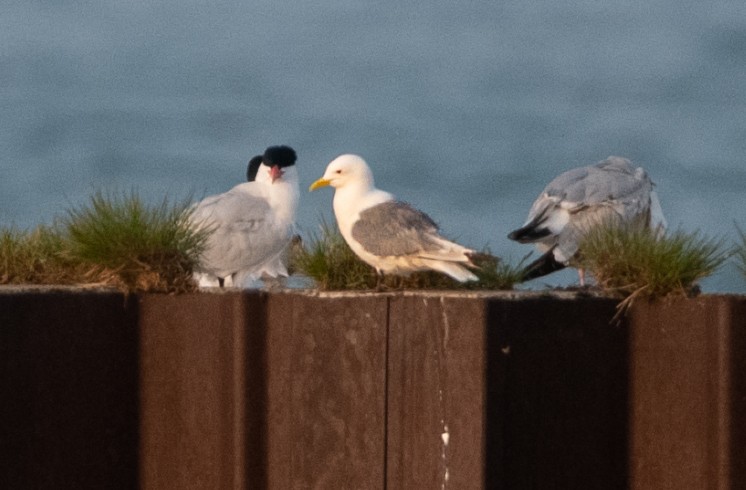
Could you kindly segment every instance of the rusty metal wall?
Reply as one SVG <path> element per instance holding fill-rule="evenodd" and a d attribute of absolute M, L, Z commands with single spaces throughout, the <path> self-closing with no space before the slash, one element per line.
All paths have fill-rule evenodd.
<path fill-rule="evenodd" d="M 267 476 L 265 460 L 267 403 L 265 373 L 266 297 L 257 293 L 235 294 L 145 295 L 140 302 L 140 354 L 141 358 L 140 381 L 141 390 L 140 487 L 144 489 L 219 489 L 264 488 Z"/>
<path fill-rule="evenodd" d="M 484 377 L 487 353 L 484 348 L 486 318 L 484 302 L 470 298 L 429 295 L 392 296 L 390 310 L 388 370 L 388 397 L 387 488 L 392 490 L 417 488 L 462 489 L 481 488 L 485 458 L 484 441 L 485 408 Z"/>
<path fill-rule="evenodd" d="M 639 301 L 621 325 L 611 325 L 614 301 L 584 296 L 457 294 L 453 293 L 335 294 L 232 292 L 175 296 L 149 295 L 126 299 L 117 293 L 69 292 L 0 293 L 0 458 L 0 488 L 62 488 L 233 489 L 588 488 L 618 489 L 701 488 L 738 489 L 746 476 L 746 297 L 708 296 L 649 304 Z"/>
<path fill-rule="evenodd" d="M 549 298 L 535 298 L 522 301 L 493 300 L 488 303 L 486 348 L 488 363 L 485 381 L 487 394 L 485 431 L 487 439 L 485 488 L 535 489 L 545 488 L 624 489 L 628 482 L 626 459 L 627 446 L 628 364 L 627 327 L 609 324 L 616 304 L 612 301 L 593 298 L 580 298 L 570 301 L 561 301 Z"/>
<path fill-rule="evenodd" d="M 137 305 L 120 294 L 85 291 L 16 291 L 0 295 L 0 462 L 0 489 L 31 489 L 88 488 L 127 489 L 136 488 L 138 452 Z"/>
<path fill-rule="evenodd" d="M 385 429 L 387 313 L 387 297 L 379 295 L 328 295 L 322 298 L 309 295 L 277 294 L 271 296 L 268 304 L 267 339 L 267 378 L 268 410 L 267 457 L 268 489 L 370 489 L 383 488 L 385 473 Z"/>
<path fill-rule="evenodd" d="M 746 301 L 743 297 L 710 296 L 691 299 L 682 299 L 651 304 L 640 301 L 631 313 L 631 350 L 630 469 L 634 489 L 676 489 L 680 488 L 731 489 L 743 488 L 746 483 Z"/>

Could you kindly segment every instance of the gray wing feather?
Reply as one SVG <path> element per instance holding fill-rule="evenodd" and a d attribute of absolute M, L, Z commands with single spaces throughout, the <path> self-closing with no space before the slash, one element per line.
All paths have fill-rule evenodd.
<path fill-rule="evenodd" d="M 526 225 L 512 233 L 514 239 L 524 242 L 540 242 L 552 247 L 556 245 L 565 257 L 571 257 L 577 250 L 579 241 L 587 229 L 597 224 L 610 220 L 650 222 L 651 193 L 654 185 L 642 168 L 635 168 L 629 160 L 619 157 L 610 157 L 595 165 L 573 169 L 563 173 L 549 183 L 533 205 Z M 571 217 L 561 230 L 550 230 L 553 216 L 560 216 L 564 212 L 569 212 Z"/>
<path fill-rule="evenodd" d="M 272 215 L 272 211 L 266 199 L 240 188 L 251 183 L 238 186 L 227 193 L 206 198 L 197 204 L 193 210 L 192 221 L 198 227 L 209 227 L 212 232 L 208 240 L 208 247 L 202 257 L 202 262 L 205 268 L 217 271 L 221 274 L 230 274 L 258 263 L 265 259 L 267 255 L 277 248 L 277 243 L 285 238 L 277 236 L 268 220 Z"/>
<path fill-rule="evenodd" d="M 611 157 L 596 165 L 574 169 L 562 174 L 549 183 L 542 194 L 558 198 L 566 202 L 578 203 L 580 205 L 592 205 L 615 201 L 624 202 L 632 202 L 636 200 L 644 200 L 652 189 L 652 183 L 643 170 L 635 169 L 629 160 L 618 157 Z"/>
<path fill-rule="evenodd" d="M 406 203 L 398 201 L 390 201 L 369 208 L 360 213 L 360 219 L 352 226 L 352 237 L 362 245 L 366 251 L 379 256 L 401 256 L 410 255 L 426 251 L 437 251 L 443 246 L 435 240 L 439 238 L 437 225 L 429 216 Z"/>
<path fill-rule="evenodd" d="M 215 233 L 226 233 L 248 231 L 258 228 L 271 210 L 267 201 L 258 196 L 240 192 L 235 188 L 224 194 L 209 197 L 198 203 L 195 207 L 192 218 L 195 223 L 216 227 Z"/>

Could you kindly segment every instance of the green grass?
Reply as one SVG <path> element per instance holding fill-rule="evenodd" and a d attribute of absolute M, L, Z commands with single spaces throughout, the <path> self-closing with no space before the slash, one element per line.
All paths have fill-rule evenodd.
<path fill-rule="evenodd" d="M 360 260 L 349 247 L 339 233 L 325 222 L 321 223 L 319 233 L 311 235 L 308 246 L 304 242 L 302 246 L 294 249 L 291 258 L 291 267 L 295 270 L 314 280 L 319 288 L 323 290 L 358 290 L 374 288 L 376 284 L 375 270 Z"/>
<path fill-rule="evenodd" d="M 735 250 L 735 254 L 738 267 L 742 274 L 746 277 L 746 234 L 739 228 L 737 228 L 738 233 L 740 238 L 740 243 L 736 246 Z"/>
<path fill-rule="evenodd" d="M 523 281 L 523 273 L 524 263 L 528 257 L 528 254 L 516 265 L 505 261 L 501 258 L 493 255 L 489 249 L 485 248 L 478 254 L 472 257 L 472 261 L 480 268 L 472 270 L 478 278 L 478 282 L 456 283 L 459 287 L 465 289 L 492 290 L 509 290 L 513 289 L 514 285 Z"/>
<path fill-rule="evenodd" d="M 114 285 L 128 291 L 150 291 L 175 292 L 193 290 L 194 286 L 191 275 L 205 244 L 209 231 L 194 231 L 190 226 L 189 199 L 172 204 L 166 198 L 159 205 L 147 206 L 135 193 L 114 195 L 105 195 L 99 192 L 92 196 L 89 204 L 70 210 L 63 221 L 65 228 L 66 252 L 72 261 L 88 265 L 92 280 Z"/>
<path fill-rule="evenodd" d="M 730 252 L 725 249 L 722 240 L 709 238 L 696 233 L 687 233 L 680 230 L 661 236 L 645 227 L 630 225 L 603 224 L 589 230 L 585 235 L 580 247 L 582 255 L 577 265 L 586 269 L 593 275 L 600 287 L 614 294 L 625 297 L 628 305 L 637 297 L 661 298 L 670 295 L 688 295 L 697 292 L 697 281 L 715 272 L 728 257 Z"/>
<path fill-rule="evenodd" d="M 192 271 L 204 247 L 208 231 L 195 232 L 189 227 L 189 200 L 172 204 L 165 200 L 156 206 L 148 206 L 135 194 L 105 195 L 97 192 L 87 204 L 71 210 L 53 226 L 40 226 L 30 231 L 23 231 L 13 228 L 0 229 L 0 284 L 80 284 L 112 286 L 128 292 L 142 291 L 175 292 L 193 290 Z"/>
<path fill-rule="evenodd" d="M 59 226 L 39 226 L 31 231 L 8 228 L 0 230 L 0 284 L 69 284 L 78 282 L 82 270 L 80 266 L 64 256 L 64 240 Z"/>
<path fill-rule="evenodd" d="M 375 270 L 358 258 L 346 243 L 336 228 L 322 221 L 319 233 L 311 236 L 309 245 L 297 248 L 292 257 L 292 264 L 294 269 L 314 280 L 321 290 L 363 290 L 376 288 L 378 280 Z M 473 271 L 480 281 L 461 283 L 441 273 L 432 271 L 416 272 L 407 277 L 399 277 L 391 275 L 384 276 L 382 287 L 389 290 L 408 289 L 510 289 L 522 279 L 522 264 L 513 266 L 492 255 L 487 250 L 476 255 L 473 260 L 480 268 Z"/>

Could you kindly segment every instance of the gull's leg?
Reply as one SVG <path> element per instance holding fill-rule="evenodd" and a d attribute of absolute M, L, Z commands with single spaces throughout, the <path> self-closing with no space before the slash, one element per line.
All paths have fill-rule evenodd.
<path fill-rule="evenodd" d="M 376 275 L 377 279 L 376 286 L 375 290 L 379 292 L 383 291 L 384 287 L 384 283 L 383 282 L 384 276 L 381 270 L 376 269 Z"/>
<path fill-rule="evenodd" d="M 580 284 L 580 287 L 584 287 L 585 285 L 585 271 L 583 268 L 579 268 L 578 271 L 579 280 Z"/>

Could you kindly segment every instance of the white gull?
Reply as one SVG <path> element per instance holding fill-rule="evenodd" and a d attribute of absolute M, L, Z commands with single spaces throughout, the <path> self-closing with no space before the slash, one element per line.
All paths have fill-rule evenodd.
<path fill-rule="evenodd" d="M 439 234 L 438 226 L 428 215 L 406 203 L 397 200 L 389 193 L 375 188 L 372 172 L 364 159 L 356 155 L 346 154 L 338 157 L 329 164 L 323 176 L 310 186 L 310 191 L 325 186 L 335 187 L 333 207 L 339 229 L 347 243 L 360 259 L 375 268 L 379 275 L 390 274 L 405 276 L 415 271 L 432 270 L 441 272 L 460 282 L 478 280 L 466 267 L 475 267 L 469 257 L 474 251 L 446 239 Z"/>

